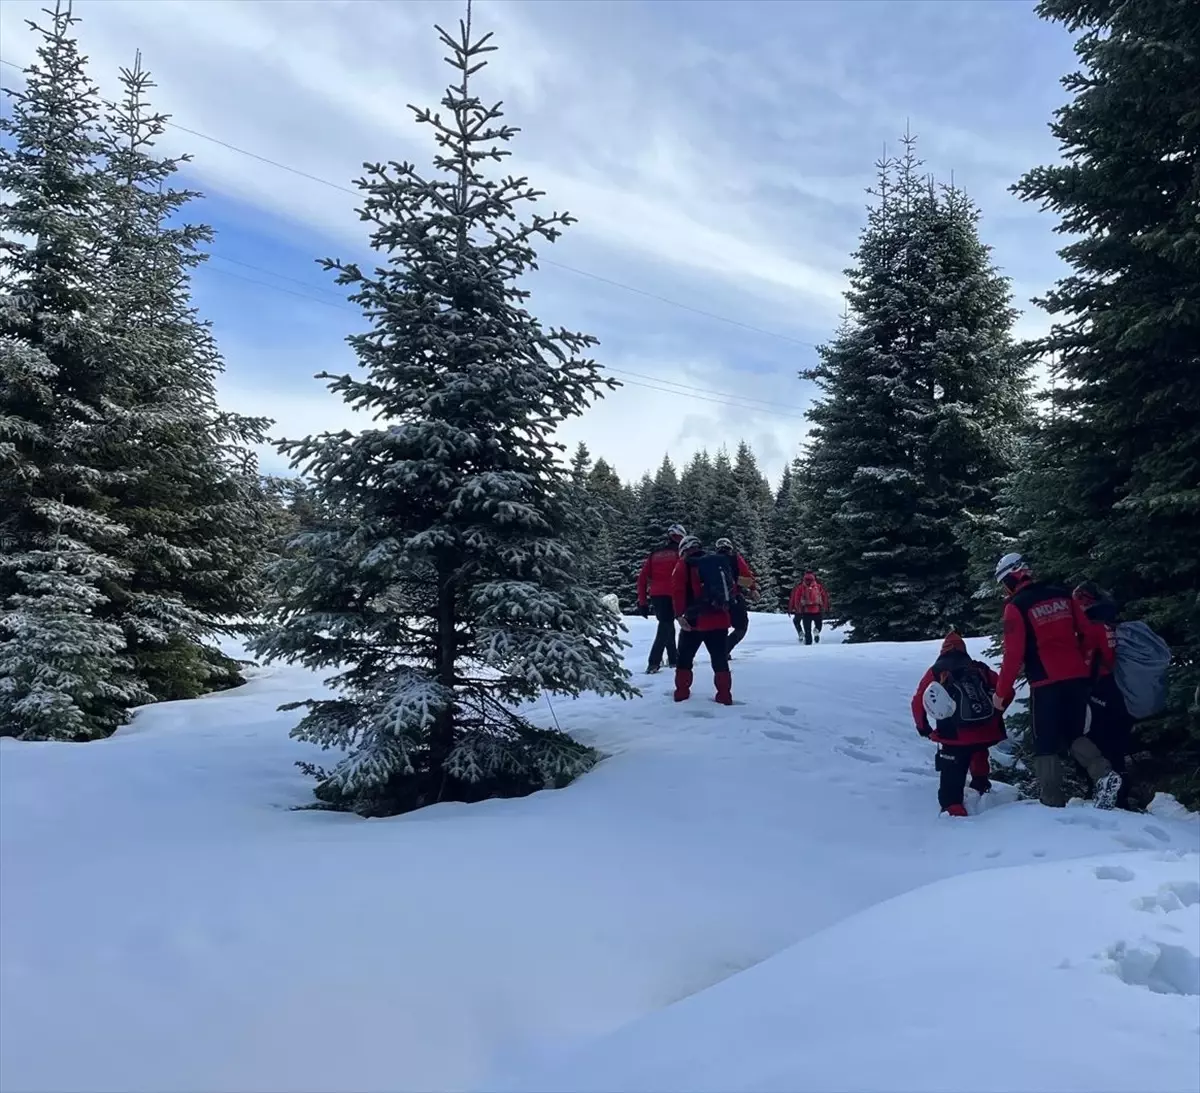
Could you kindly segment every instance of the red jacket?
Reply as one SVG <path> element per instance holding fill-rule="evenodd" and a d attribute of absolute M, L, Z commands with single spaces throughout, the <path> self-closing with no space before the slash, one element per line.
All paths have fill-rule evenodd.
<path fill-rule="evenodd" d="M 650 554 L 644 563 L 638 576 L 637 589 L 639 606 L 645 606 L 649 597 L 664 597 L 673 595 L 672 575 L 679 560 L 678 548 L 672 546 L 668 546 L 656 550 Z"/>
<path fill-rule="evenodd" d="M 736 557 L 738 576 L 738 585 L 740 592 L 753 592 L 757 586 L 757 580 L 755 575 L 742 555 L 739 552 Z"/>
<path fill-rule="evenodd" d="M 1095 672 L 1095 678 L 1103 678 L 1113 671 L 1116 655 L 1116 630 L 1115 626 L 1102 622 L 1087 619 L 1085 615 L 1082 637 L 1082 651 L 1090 673 Z"/>
<path fill-rule="evenodd" d="M 966 663 L 974 664 L 980 671 L 988 687 L 994 691 L 998 680 L 996 672 L 983 662 L 973 660 L 965 652 L 959 653 L 944 653 L 923 676 L 911 701 L 911 711 L 918 730 L 932 730 L 929 737 L 936 742 L 950 746 L 989 746 L 1003 740 L 1006 735 L 1001 715 L 997 711 L 988 723 L 956 726 L 949 735 L 939 734 L 937 726 L 930 726 L 923 702 L 925 690 L 945 671 Z"/>
<path fill-rule="evenodd" d="M 700 578 L 694 566 L 689 565 L 686 560 L 680 559 L 674 571 L 673 578 L 673 602 L 674 612 L 677 618 L 682 617 L 699 597 L 702 591 Z M 720 609 L 706 608 L 701 610 L 695 621 L 690 620 L 692 628 L 698 631 L 727 630 L 733 625 L 728 609 Z"/>
<path fill-rule="evenodd" d="M 1083 650 L 1085 628 L 1090 625 L 1080 606 L 1066 589 L 1048 583 L 1027 581 L 1018 587 L 1004 608 L 1003 619 L 1004 654 L 995 693 L 1006 706 L 1013 700 L 1016 677 L 1023 671 L 1032 689 L 1059 682 L 1089 678 L 1090 672 Z"/>
<path fill-rule="evenodd" d="M 788 609 L 789 614 L 815 615 L 828 613 L 830 606 L 830 599 L 827 591 L 821 583 L 815 579 L 809 584 L 806 579 L 797 584 L 791 593 Z"/>

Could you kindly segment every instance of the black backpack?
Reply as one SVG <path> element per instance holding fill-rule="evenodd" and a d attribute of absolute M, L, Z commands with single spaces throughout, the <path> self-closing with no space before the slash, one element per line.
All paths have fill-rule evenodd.
<path fill-rule="evenodd" d="M 732 601 L 734 583 L 729 559 L 719 554 L 706 554 L 688 559 L 688 565 L 694 568 L 699 577 L 700 592 L 693 601 L 700 607 L 720 610 L 729 608 Z"/>
<path fill-rule="evenodd" d="M 951 658 L 942 658 L 934 667 L 934 677 L 956 702 L 956 714 L 946 720 L 953 725 L 971 727 L 985 724 L 993 719 L 996 713 L 992 698 L 992 692 L 983 674 L 966 654 Z"/>

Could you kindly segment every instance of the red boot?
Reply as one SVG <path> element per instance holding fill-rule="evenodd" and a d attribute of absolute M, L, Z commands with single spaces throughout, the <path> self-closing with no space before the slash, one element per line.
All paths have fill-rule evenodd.
<path fill-rule="evenodd" d="M 967 817 L 968 813 L 963 804 L 951 804 L 944 810 L 950 817 Z"/>
<path fill-rule="evenodd" d="M 715 672 L 714 677 L 716 688 L 715 702 L 724 705 L 732 705 L 733 701 L 731 693 L 731 674 L 728 670 L 723 672 Z"/>
<path fill-rule="evenodd" d="M 690 690 L 693 680 L 693 672 L 690 670 L 677 668 L 675 672 L 675 682 L 674 701 L 681 702 L 689 699 L 690 695 Z"/>

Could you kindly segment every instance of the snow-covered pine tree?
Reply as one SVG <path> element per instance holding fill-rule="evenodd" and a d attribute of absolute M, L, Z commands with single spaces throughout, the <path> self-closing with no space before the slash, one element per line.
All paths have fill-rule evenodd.
<path fill-rule="evenodd" d="M 1026 464 L 1013 489 L 1019 535 L 1038 565 L 1073 579 L 1091 577 L 1114 592 L 1129 617 L 1146 618 L 1172 646 L 1171 699 L 1167 717 L 1139 726 L 1139 739 L 1149 752 L 1134 772 L 1177 792 L 1194 807 L 1200 803 L 1200 412 L 1200 174 L 1200 23 L 1193 0 L 1140 0 L 1118 5 L 1098 0 L 1042 0 L 1037 13 L 1079 34 L 1075 47 L 1081 69 L 1062 80 L 1073 99 L 1058 110 L 1051 128 L 1061 144 L 1065 162 L 1029 171 L 1014 188 L 1019 197 L 1044 204 L 1062 217 L 1058 230 L 1073 238 L 1059 253 L 1073 269 L 1040 303 L 1058 321 L 1040 349 L 1054 354 L 1061 379 L 1039 443 L 1050 456 L 1048 464 Z"/>
<path fill-rule="evenodd" d="M 437 28 L 457 80 L 441 100 L 448 117 L 415 108 L 416 120 L 432 129 L 440 149 L 428 178 L 409 163 L 367 166 L 361 216 L 376 226 L 370 242 L 383 261 L 374 271 L 328 260 L 371 321 L 370 331 L 350 337 L 365 375 L 336 377 L 329 387 L 352 405 L 395 424 L 283 443 L 295 466 L 304 465 L 318 495 L 335 509 L 353 508 L 354 525 L 309 536 L 302 558 L 276 563 L 268 629 L 253 643 L 260 654 L 320 668 L 338 666 L 334 698 L 311 700 L 293 736 L 349 752 L 317 787 L 323 801 L 366 814 L 393 814 L 441 801 L 520 795 L 567 782 L 595 764 L 598 754 L 561 731 L 537 728 L 513 706 L 543 693 L 632 695 L 622 662 L 619 622 L 603 607 L 598 592 L 577 582 L 571 540 L 584 519 L 552 434 L 613 383 L 584 355 L 594 338 L 543 326 L 525 310 L 519 278 L 535 264 L 534 242 L 554 240 L 571 218 L 559 213 L 517 221 L 520 206 L 541 196 L 522 178 L 491 179 L 480 168 L 502 159 L 515 129 L 500 123 L 500 106 L 485 107 L 470 87 L 493 47 L 473 35 L 469 5 L 457 37 Z"/>
<path fill-rule="evenodd" d="M 645 519 L 645 543 L 649 550 L 660 544 L 670 525 L 684 522 L 685 516 L 682 503 L 678 473 L 669 456 L 665 456 L 655 474 L 646 498 Z"/>
<path fill-rule="evenodd" d="M 683 515 L 682 523 L 689 532 L 700 537 L 702 541 L 712 542 L 712 529 L 705 523 L 711 506 L 712 477 L 713 469 L 711 459 L 707 451 L 702 449 L 689 461 L 680 477 L 680 496 Z"/>
<path fill-rule="evenodd" d="M 734 460 L 733 471 L 739 494 L 739 504 L 734 523 L 727 533 L 754 570 L 758 581 L 759 597 L 749 605 L 756 611 L 771 611 L 775 609 L 776 585 L 769 542 L 768 528 L 774 505 L 773 495 L 768 481 L 761 471 L 749 445 L 743 441 L 739 443 Z"/>
<path fill-rule="evenodd" d="M 991 504 L 1005 467 L 998 438 L 1019 416 L 1024 384 L 1022 358 L 1011 345 L 1012 312 L 1006 281 L 991 267 L 988 249 L 978 239 L 976 210 L 960 190 L 936 187 L 919 170 L 912 137 L 906 137 L 902 159 L 879 163 L 879 183 L 850 275 L 850 318 L 831 344 L 820 348 L 821 364 L 802 375 L 817 382 L 823 393 L 808 414 L 814 424 L 807 466 L 806 523 L 810 525 L 816 558 L 836 602 L 836 614 L 852 623 L 854 640 L 904 640 L 935 637 L 950 627 L 971 627 L 978 617 L 962 533 L 970 514 Z"/>
<path fill-rule="evenodd" d="M 596 461 L 588 475 L 588 492 L 601 517 L 594 547 L 601 594 L 614 594 L 622 604 L 632 604 L 634 596 L 632 580 L 626 572 L 619 555 L 624 529 L 631 518 L 631 498 L 614 469 L 601 457 Z"/>
<path fill-rule="evenodd" d="M 70 4 L 58 2 L 45 25 L 28 24 L 42 39 L 21 91 L 9 91 L 14 108 L 0 123 L 6 142 L 0 148 L 0 410 L 0 734 L 31 739 L 84 740 L 106 735 L 127 720 L 126 707 L 144 698 L 125 656 L 123 631 L 95 614 L 128 573 L 116 555 L 127 529 L 107 515 L 112 478 L 83 462 L 89 433 L 104 416 L 104 384 L 111 362 L 96 319 L 106 306 L 96 277 L 98 184 L 94 164 L 99 152 L 95 126 L 101 105 L 73 36 Z"/>
<path fill-rule="evenodd" d="M 767 530 L 770 567 L 774 579 L 773 602 L 775 611 L 786 611 L 791 591 L 802 575 L 797 558 L 799 513 L 799 490 L 793 463 L 785 464 L 779 486 L 774 496 Z"/>
<path fill-rule="evenodd" d="M 234 664 L 211 641 L 255 612 L 270 526 L 269 505 L 260 483 L 251 446 L 265 440 L 266 421 L 220 411 L 215 381 L 223 365 L 207 324 L 199 320 L 189 302 L 190 271 L 207 257 L 200 249 L 213 238 L 209 227 L 181 222 L 180 214 L 197 193 L 170 186 L 182 159 L 156 157 L 154 149 L 168 119 L 150 109 L 147 95 L 154 85 L 138 54 L 133 67 L 121 70 L 122 100 L 108 105 L 104 135 L 99 210 L 105 261 L 99 264 L 105 284 L 104 336 L 112 346 L 103 419 L 89 432 L 88 462 L 113 474 L 113 510 L 128 529 L 121 553 L 131 577 L 112 592 L 100 615 L 121 626 L 138 673 L 155 699 L 179 699 L 241 681 Z"/>
<path fill-rule="evenodd" d="M 713 459 L 707 510 L 703 513 L 701 521 L 708 537 L 703 540 L 707 548 L 711 549 L 716 538 L 730 536 L 738 530 L 739 515 L 744 511 L 736 478 L 728 451 L 723 446 Z"/>

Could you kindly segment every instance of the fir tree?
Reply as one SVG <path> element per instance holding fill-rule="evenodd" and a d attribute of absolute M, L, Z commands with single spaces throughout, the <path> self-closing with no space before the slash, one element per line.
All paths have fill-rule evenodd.
<path fill-rule="evenodd" d="M 602 457 L 596 461 L 588 475 L 587 486 L 589 497 L 598 514 L 598 527 L 592 551 L 595 556 L 599 590 L 604 594 L 614 594 L 622 604 L 632 603 L 633 596 L 631 579 L 618 556 L 624 530 L 631 517 L 629 496 L 616 472 Z"/>
<path fill-rule="evenodd" d="M 683 515 L 683 524 L 689 533 L 697 535 L 702 541 L 711 542 L 714 538 L 712 529 L 706 523 L 708 513 L 712 507 L 711 497 L 713 468 L 711 458 L 706 450 L 701 450 L 689 461 L 680 478 L 680 496 Z"/>
<path fill-rule="evenodd" d="M 716 538 L 733 536 L 739 529 L 739 518 L 746 512 L 740 497 L 737 480 L 728 453 L 723 447 L 717 454 L 713 461 L 707 510 L 703 513 L 701 522 L 707 534 L 703 541 L 706 547 L 711 548 Z"/>
<path fill-rule="evenodd" d="M 831 344 L 820 348 L 821 363 L 804 375 L 817 382 L 823 393 L 808 415 L 815 425 L 806 470 L 809 485 L 805 518 L 813 538 L 814 562 L 823 569 L 840 616 L 851 621 L 855 641 L 932 638 L 950 627 L 971 627 L 977 618 L 964 535 L 970 514 L 990 506 L 1005 469 L 999 437 L 1019 416 L 1024 384 L 1022 361 L 1009 341 L 1013 314 L 1005 281 L 996 273 L 977 232 L 978 213 L 960 190 L 936 187 L 920 173 L 911 137 L 905 139 L 906 151 L 899 163 L 881 162 L 875 202 L 857 252 L 848 295 L 851 317 Z"/>
<path fill-rule="evenodd" d="M 733 475 L 738 489 L 738 503 L 735 519 L 727 533 L 740 553 L 744 555 L 756 574 L 759 596 L 750 605 L 757 610 L 774 610 L 774 601 L 776 596 L 774 572 L 769 544 L 768 526 L 773 510 L 773 496 L 769 483 L 758 467 L 757 461 L 748 444 L 743 441 L 739 443 L 733 466 Z"/>
<path fill-rule="evenodd" d="M 1038 443 L 1041 462 L 1025 464 L 1012 489 L 1020 540 L 1040 568 L 1074 579 L 1090 577 L 1113 591 L 1129 616 L 1146 618 L 1174 648 L 1170 713 L 1138 730 L 1147 754 L 1137 772 L 1177 790 L 1192 806 L 1200 802 L 1200 432 L 1200 180 L 1195 166 L 1200 140 L 1200 25 L 1193 0 L 1137 0 L 1119 5 L 1101 0 L 1042 0 L 1037 13 L 1081 33 L 1075 46 L 1082 68 L 1062 81 L 1073 99 L 1057 112 L 1052 130 L 1062 146 L 1064 163 L 1032 170 L 1016 185 L 1015 192 L 1060 214 L 1059 231 L 1074 238 L 1059 253 L 1073 269 L 1040 303 L 1058 322 L 1039 349 L 1054 354 L 1062 380 Z"/>
<path fill-rule="evenodd" d="M 786 611 L 791 591 L 801 576 L 797 559 L 800 492 L 792 464 L 785 464 L 779 487 L 774 496 L 768 524 L 768 535 L 770 568 L 774 578 L 774 610 Z"/>
<path fill-rule="evenodd" d="M 305 557 L 277 564 L 270 630 L 256 642 L 258 652 L 315 667 L 345 666 L 332 680 L 339 697 L 310 701 L 294 736 L 350 752 L 319 785 L 322 799 L 369 814 L 395 813 L 439 801 L 522 794 L 566 782 L 593 766 L 598 754 L 559 731 L 538 729 L 512 707 L 544 692 L 631 695 L 616 621 L 595 592 L 577 582 L 571 544 L 584 518 L 551 434 L 610 385 L 585 353 L 595 339 L 541 325 L 523 308 L 519 277 L 535 264 L 534 242 L 554 240 L 571 218 L 559 213 L 517 222 L 518 207 L 541 196 L 522 178 L 488 179 L 480 168 L 509 154 L 499 146 L 515 134 L 468 87 L 492 47 L 472 36 L 469 8 L 456 38 L 437 28 L 459 80 L 441 100 L 449 118 L 419 109 L 414 114 L 437 135 L 436 175 L 425 179 L 409 163 L 367 167 L 361 216 L 375 225 L 371 246 L 386 260 L 373 272 L 330 260 L 372 323 L 370 332 L 350 337 L 366 376 L 336 378 L 330 387 L 354 406 L 393 421 L 393 425 L 284 443 L 295 465 L 306 464 L 318 495 L 335 510 L 354 509 L 354 524 L 308 537 Z"/>
<path fill-rule="evenodd" d="M 208 325 L 199 321 L 189 302 L 189 272 L 205 258 L 200 248 L 213 238 L 209 227 L 182 222 L 180 214 L 198 194 L 170 186 L 182 159 L 155 156 L 154 147 L 168 120 L 148 107 L 147 94 L 154 85 L 138 54 L 134 67 L 120 70 L 124 96 L 108 108 L 103 144 L 106 162 L 100 176 L 100 222 L 106 247 L 104 336 L 112 345 L 103 419 L 89 433 L 88 463 L 113 473 L 112 507 L 128 530 L 121 554 L 130 574 L 99 613 L 123 628 L 129 653 L 153 696 L 162 699 L 193 697 L 214 685 L 240 682 L 234 664 L 209 642 L 255 611 L 269 529 L 268 510 L 250 445 L 263 442 L 266 422 L 220 411 L 215 386 L 222 365 Z"/>
<path fill-rule="evenodd" d="M 107 515 L 114 478 L 85 463 L 93 429 L 105 416 L 105 382 L 114 363 L 98 328 L 106 305 L 96 273 L 99 238 L 96 122 L 101 104 L 73 38 L 70 6 L 59 2 L 45 27 L 29 23 L 42 39 L 23 91 L 9 91 L 15 105 L 0 129 L 11 141 L 0 153 L 0 359 L 0 732 L 30 739 L 87 739 L 105 735 L 127 720 L 126 707 L 145 697 L 124 654 L 123 631 L 95 613 L 129 574 L 116 554 L 128 529 Z"/>

